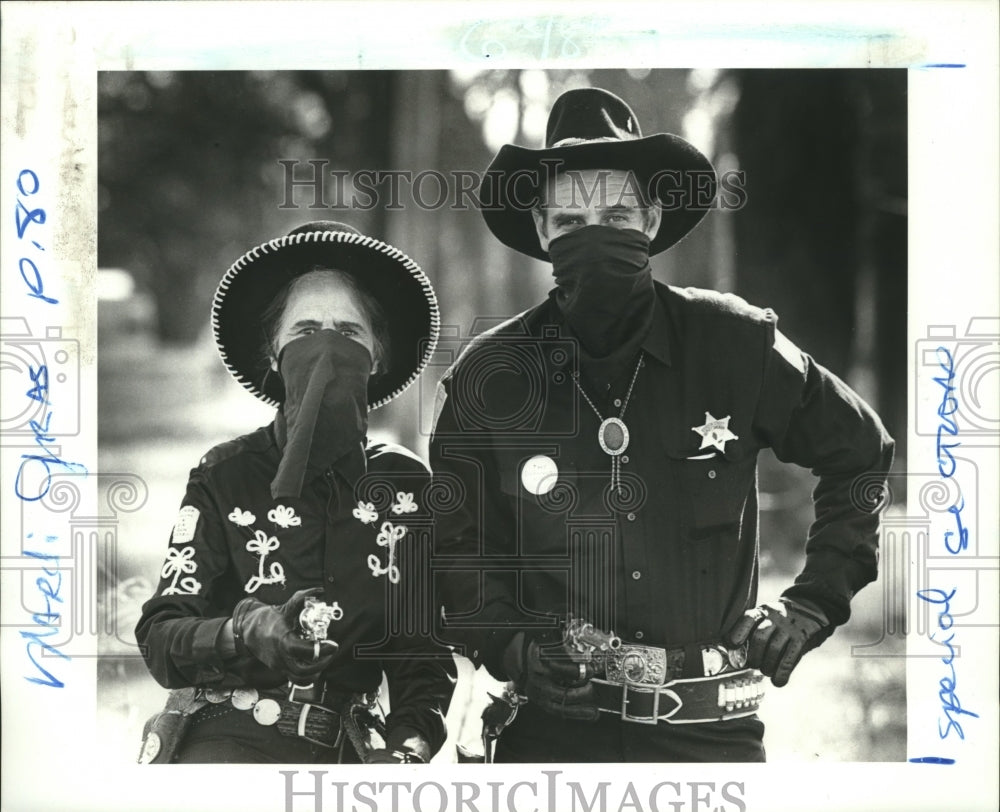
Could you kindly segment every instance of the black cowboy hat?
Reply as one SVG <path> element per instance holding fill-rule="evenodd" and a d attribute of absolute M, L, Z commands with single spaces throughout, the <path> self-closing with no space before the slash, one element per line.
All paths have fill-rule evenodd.
<path fill-rule="evenodd" d="M 396 248 L 359 232 L 347 225 L 331 221 L 316 221 L 300 226 L 287 235 L 256 246 L 234 262 L 219 283 L 212 305 L 212 325 L 217 347 L 228 370 L 249 392 L 275 407 L 284 401 L 284 387 L 278 375 L 269 373 L 270 361 L 266 354 L 261 315 L 286 283 L 319 265 L 349 273 L 361 289 L 376 299 L 385 313 L 391 348 L 388 368 L 368 385 L 368 405 L 371 410 L 387 403 L 408 387 L 426 367 L 436 344 L 440 326 L 439 308 L 432 285 L 416 263 Z"/>
<path fill-rule="evenodd" d="M 714 200 L 717 182 L 713 165 L 697 148 L 678 136 L 661 132 L 644 138 L 635 115 L 623 100 L 602 88 L 586 88 L 567 91 L 556 100 L 549 115 L 544 149 L 530 149 L 510 144 L 503 145 L 488 168 L 481 187 L 481 210 L 488 227 L 501 242 L 527 255 L 548 261 L 548 253 L 540 247 L 531 212 L 532 205 L 546 179 L 560 171 L 587 169 L 615 169 L 633 172 L 642 193 L 656 199 L 664 211 L 658 231 L 651 241 L 650 254 L 660 253 L 678 242 L 699 223 Z"/>

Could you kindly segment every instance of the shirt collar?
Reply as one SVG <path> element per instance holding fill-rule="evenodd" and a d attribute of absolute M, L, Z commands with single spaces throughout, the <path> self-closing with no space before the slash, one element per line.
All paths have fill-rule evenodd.
<path fill-rule="evenodd" d="M 671 324 L 666 305 L 661 297 L 657 294 L 650 330 L 642 344 L 642 349 L 647 353 L 668 367 L 672 364 L 670 351 L 671 339 Z M 551 291 L 549 300 L 551 320 L 559 324 L 564 336 L 569 329 L 559 310 L 554 297 L 555 291 Z M 568 354 L 560 354 L 566 357 L 559 362 L 552 362 L 555 368 L 563 368 L 572 360 Z"/>
<path fill-rule="evenodd" d="M 667 366 L 671 366 L 670 341 L 670 322 L 666 306 L 662 299 L 658 295 L 657 298 L 650 329 L 642 345 L 644 351 Z"/>
<path fill-rule="evenodd" d="M 357 449 L 345 454 L 333 463 L 327 470 L 332 470 L 340 474 L 353 488 L 367 472 L 367 449 L 368 445 L 367 440 L 365 444 L 359 443 Z M 279 455 L 283 453 L 287 440 L 287 425 L 280 409 L 275 418 L 273 425 L 274 436 Z"/>

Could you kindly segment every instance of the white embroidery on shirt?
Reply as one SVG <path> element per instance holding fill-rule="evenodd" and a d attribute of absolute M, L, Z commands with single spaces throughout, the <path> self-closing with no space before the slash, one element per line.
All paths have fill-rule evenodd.
<path fill-rule="evenodd" d="M 193 561 L 196 551 L 194 547 L 187 547 L 180 549 L 172 547 L 167 550 L 166 560 L 161 570 L 161 577 L 165 579 L 173 577 L 170 585 L 162 590 L 161 595 L 188 594 L 199 594 L 202 585 L 195 578 L 191 577 L 197 570 L 197 563 Z M 183 573 L 189 576 L 182 578 Z"/>
<path fill-rule="evenodd" d="M 408 532 L 406 525 L 396 525 L 388 521 L 384 521 L 377 536 L 376 541 L 379 546 L 388 548 L 387 564 L 383 567 L 378 554 L 370 554 L 367 558 L 368 566 L 374 577 L 385 575 L 391 583 L 396 584 L 400 582 L 400 571 L 396 561 L 396 545 Z M 419 509 L 412 492 L 396 491 L 394 503 L 390 506 L 391 513 L 397 515 L 413 513 Z M 364 524 L 375 524 L 378 519 L 378 513 L 372 502 L 359 501 L 357 507 L 352 511 L 352 515 Z"/>
<path fill-rule="evenodd" d="M 300 526 L 302 522 L 301 518 L 295 514 L 294 508 L 283 505 L 278 505 L 269 511 L 267 515 L 268 520 L 277 525 L 286 529 L 293 526 Z"/>
<path fill-rule="evenodd" d="M 374 507 L 373 503 L 369 502 L 367 503 L 359 501 L 357 506 L 352 512 L 353 517 L 365 524 L 373 524 L 378 518 L 378 514 Z"/>
<path fill-rule="evenodd" d="M 277 583 L 284 584 L 285 578 L 282 563 L 272 561 L 265 575 L 265 564 L 268 554 L 280 548 L 280 542 L 276 537 L 268 535 L 260 530 L 255 530 L 255 537 L 246 542 L 246 550 L 258 555 L 258 574 L 250 577 L 245 586 L 245 591 L 249 594 L 254 592 L 262 585 Z"/>
<path fill-rule="evenodd" d="M 418 505 L 415 503 L 413 493 L 400 491 L 396 493 L 396 503 L 392 505 L 391 509 L 394 514 L 399 515 L 406 513 L 412 513 L 418 510 Z"/>
<path fill-rule="evenodd" d="M 406 535 L 407 527 L 403 525 L 394 525 L 390 522 L 384 522 L 376 539 L 377 545 L 389 548 L 387 565 L 383 568 L 377 555 L 371 553 L 368 557 L 368 565 L 374 577 L 385 574 L 390 582 L 395 584 L 400 582 L 400 571 L 395 562 L 395 555 L 397 542 Z"/>
<path fill-rule="evenodd" d="M 247 510 L 245 511 L 235 506 L 233 510 L 228 516 L 228 519 L 236 525 L 244 527 L 251 525 L 256 521 L 256 516 Z"/>
<path fill-rule="evenodd" d="M 201 587 L 201 583 L 191 576 L 187 576 L 179 579 L 176 584 L 163 590 L 162 595 L 186 594 L 195 595 L 199 594 Z"/>

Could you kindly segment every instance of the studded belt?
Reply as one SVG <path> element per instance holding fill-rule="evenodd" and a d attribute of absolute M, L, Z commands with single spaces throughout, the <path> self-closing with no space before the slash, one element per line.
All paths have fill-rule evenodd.
<path fill-rule="evenodd" d="M 300 737 L 312 743 L 331 748 L 338 747 L 344 734 L 339 712 L 317 704 L 289 700 L 276 691 L 261 691 L 251 688 L 232 689 L 203 689 L 199 695 L 210 704 L 197 713 L 197 717 L 204 720 L 233 711 L 249 712 L 258 724 L 265 726 L 275 726 L 283 735 Z"/>
<path fill-rule="evenodd" d="M 652 724 L 662 721 L 672 724 L 687 724 L 719 721 L 750 716 L 758 710 L 764 694 L 763 677 L 757 670 L 745 668 L 747 647 L 731 650 L 719 644 L 700 645 L 702 675 L 689 678 L 678 678 L 685 661 L 685 650 L 625 644 L 604 656 L 604 673 L 592 679 L 599 710 L 616 714 L 624 721 Z"/>

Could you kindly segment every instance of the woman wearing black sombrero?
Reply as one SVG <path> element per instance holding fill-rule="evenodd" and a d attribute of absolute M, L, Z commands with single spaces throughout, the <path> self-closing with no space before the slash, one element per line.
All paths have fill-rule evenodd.
<path fill-rule="evenodd" d="M 420 460 L 402 448 L 366 441 L 368 411 L 389 402 L 418 377 L 434 349 L 439 327 L 438 305 L 428 280 L 413 261 L 394 248 L 335 222 L 310 223 L 249 251 L 232 265 L 219 285 L 211 313 L 215 337 L 228 371 L 255 396 L 278 408 L 273 424 L 210 450 L 193 471 L 171 537 L 156 594 L 145 606 L 135 634 L 154 678 L 172 691 L 166 710 L 147 722 L 140 762 L 424 762 L 441 746 L 454 669 L 450 653 L 432 642 L 424 577 L 428 540 L 424 493 L 430 476 Z M 390 709 L 384 725 L 376 712 L 383 671 L 388 680 Z"/>

